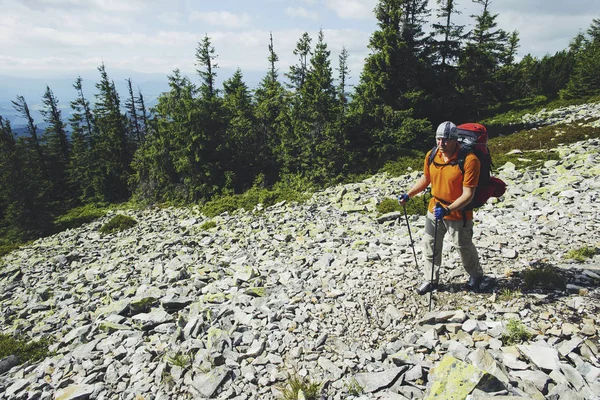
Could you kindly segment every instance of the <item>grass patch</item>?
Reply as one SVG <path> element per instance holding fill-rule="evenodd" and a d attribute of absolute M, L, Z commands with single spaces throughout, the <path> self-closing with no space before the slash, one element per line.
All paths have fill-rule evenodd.
<path fill-rule="evenodd" d="M 559 274 L 555 268 L 549 265 L 541 265 L 540 267 L 526 270 L 522 272 L 522 278 L 524 283 L 524 287 L 528 289 L 539 287 L 546 289 L 564 289 L 566 286 L 564 279 L 561 274 Z"/>
<path fill-rule="evenodd" d="M 289 202 L 294 201 L 302 202 L 309 198 L 314 190 L 313 186 L 307 179 L 295 175 L 286 177 L 270 188 L 264 188 L 259 180 L 251 189 L 241 194 L 233 194 L 217 197 L 207 202 L 202 209 L 202 213 L 210 218 L 221 214 L 225 212 L 232 212 L 238 209 L 252 210 L 256 205 L 261 204 L 264 208 L 285 200 Z"/>
<path fill-rule="evenodd" d="M 363 394 L 364 390 L 364 387 L 355 379 L 357 378 L 352 377 L 349 381 L 344 384 L 349 394 L 349 395 L 357 397 Z"/>
<path fill-rule="evenodd" d="M 43 359 L 51 354 L 47 348 L 53 343 L 49 338 L 44 338 L 38 341 L 31 341 L 21 337 L 15 337 L 4 334 L 0 334 L 0 359 L 13 355 L 17 357 L 20 363 L 29 362 L 27 361 L 35 362 Z"/>
<path fill-rule="evenodd" d="M 505 302 L 520 297 L 522 294 L 520 290 L 512 290 L 508 288 L 504 288 L 500 293 L 498 296 L 498 299 Z"/>
<path fill-rule="evenodd" d="M 533 335 L 521 321 L 517 319 L 513 318 L 508 321 L 506 329 L 508 331 L 502 335 L 502 343 L 506 346 L 522 343 L 531 339 Z"/>
<path fill-rule="evenodd" d="M 21 243 L 8 243 L 4 244 L 0 244 L 0 257 L 2 257 L 7 254 L 19 248 L 24 244 Z"/>
<path fill-rule="evenodd" d="M 117 214 L 108 222 L 102 226 L 99 230 L 99 232 L 105 235 L 108 234 L 123 231 L 132 227 L 136 225 L 137 221 L 131 217 L 121 214 Z"/>
<path fill-rule="evenodd" d="M 302 378 L 295 373 L 292 375 L 288 374 L 288 378 L 284 387 L 279 388 L 282 394 L 282 400 L 296 400 L 300 398 L 300 394 L 301 392 L 306 400 L 318 400 L 320 392 L 321 384 L 316 382 L 312 382 L 306 378 Z"/>
<path fill-rule="evenodd" d="M 167 357 L 167 362 L 171 365 L 180 367 L 185 369 L 191 366 L 193 361 L 193 357 L 191 355 L 180 352 L 178 352 L 172 356 Z"/>
<path fill-rule="evenodd" d="M 59 232 L 70 228 L 74 228 L 93 221 L 106 215 L 106 209 L 97 206 L 92 204 L 89 204 L 84 206 L 75 208 L 68 211 L 67 213 L 60 216 L 54 220 L 55 227 Z"/>
<path fill-rule="evenodd" d="M 597 248 L 588 246 L 584 246 L 577 249 L 573 249 L 568 252 L 565 256 L 566 259 L 572 259 L 579 262 L 584 262 L 586 259 L 591 258 L 597 253 Z"/>
<path fill-rule="evenodd" d="M 216 227 L 217 225 L 215 221 L 209 220 L 211 221 L 206 221 L 200 225 L 199 229 L 203 231 L 205 231 Z"/>

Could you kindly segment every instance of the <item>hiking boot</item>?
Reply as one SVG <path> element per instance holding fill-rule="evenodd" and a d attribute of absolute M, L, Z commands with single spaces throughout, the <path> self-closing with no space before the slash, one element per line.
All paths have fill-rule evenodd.
<path fill-rule="evenodd" d="M 465 290 L 473 291 L 477 291 L 481 289 L 481 284 L 484 278 L 484 276 L 480 276 L 478 277 L 470 277 L 469 281 L 465 284 Z"/>
<path fill-rule="evenodd" d="M 417 294 L 422 295 L 423 295 L 436 289 L 438 285 L 437 282 L 426 281 L 421 284 L 416 290 Z"/>

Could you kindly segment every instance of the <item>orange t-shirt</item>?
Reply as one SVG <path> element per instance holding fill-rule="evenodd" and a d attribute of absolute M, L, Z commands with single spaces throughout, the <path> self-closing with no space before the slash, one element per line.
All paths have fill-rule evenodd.
<path fill-rule="evenodd" d="M 429 203 L 428 210 L 433 213 L 436 202 L 439 202 L 446 207 L 462 195 L 463 187 L 477 187 L 480 173 L 480 161 L 472 152 L 466 156 L 464 164 L 464 176 L 458 165 L 448 165 L 457 159 L 458 153 L 458 149 L 456 153 L 446 164 L 443 159 L 440 151 L 437 152 L 432 163 L 429 165 L 428 161 L 431 151 L 427 153 L 424 163 L 424 173 L 431 183 L 431 191 L 432 197 Z M 461 210 L 454 210 L 444 219 L 453 220 L 463 220 L 463 215 Z M 473 211 L 469 210 L 466 214 L 467 221 L 473 219 Z"/>

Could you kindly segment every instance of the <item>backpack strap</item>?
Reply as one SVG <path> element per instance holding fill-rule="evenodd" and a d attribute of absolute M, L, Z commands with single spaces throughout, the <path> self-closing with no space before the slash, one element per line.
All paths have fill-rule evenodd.
<path fill-rule="evenodd" d="M 437 145 L 433 147 L 428 158 L 428 167 L 432 163 L 437 153 L 438 148 Z"/>

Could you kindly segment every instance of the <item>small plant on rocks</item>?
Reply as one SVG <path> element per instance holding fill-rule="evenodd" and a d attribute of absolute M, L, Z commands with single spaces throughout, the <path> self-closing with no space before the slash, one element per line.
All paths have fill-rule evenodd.
<path fill-rule="evenodd" d="M 524 282 L 524 286 L 529 289 L 536 287 L 541 287 L 547 289 L 564 289 L 566 285 L 563 277 L 557 272 L 555 268 L 549 265 L 542 265 L 542 266 L 526 270 L 521 274 Z"/>
<path fill-rule="evenodd" d="M 210 220 L 205 222 L 200 226 L 200 230 L 205 231 L 216 227 L 217 225 L 215 221 Z"/>
<path fill-rule="evenodd" d="M 51 340 L 47 338 L 42 339 L 38 341 L 30 341 L 25 338 L 12 336 L 4 334 L 0 334 L 0 360 L 12 355 L 16 356 L 20 363 L 30 361 L 35 362 L 43 359 L 50 354 L 48 347 L 51 343 Z"/>
<path fill-rule="evenodd" d="M 306 400 L 317 400 L 319 397 L 320 387 L 321 387 L 320 383 L 310 381 L 309 379 L 300 377 L 297 373 L 292 374 L 288 374 L 288 378 L 285 386 L 280 388 L 283 400 L 298 400 L 302 394 Z"/>
<path fill-rule="evenodd" d="M 504 288 L 500 293 L 497 298 L 501 301 L 508 301 L 518 297 L 522 295 L 521 291 L 519 290 L 512 290 L 508 288 Z"/>
<path fill-rule="evenodd" d="M 354 396 L 358 396 L 362 395 L 364 391 L 364 387 L 355 379 L 357 378 L 352 377 L 349 381 L 345 383 L 345 386 L 348 391 L 349 395 Z"/>
<path fill-rule="evenodd" d="M 190 355 L 180 352 L 178 352 L 172 356 L 169 356 L 167 359 L 168 363 L 174 366 L 179 366 L 177 367 L 185 368 L 189 367 L 192 363 L 192 358 Z"/>
<path fill-rule="evenodd" d="M 505 346 L 521 343 L 529 340 L 534 336 L 521 321 L 515 318 L 508 320 L 506 329 L 507 331 L 502 337 L 502 341 Z"/>
<path fill-rule="evenodd" d="M 102 226 L 99 230 L 103 234 L 108 234 L 123 231 L 132 227 L 136 225 L 137 221 L 131 217 L 121 214 L 117 214 L 107 223 Z"/>
<path fill-rule="evenodd" d="M 588 258 L 592 258 L 596 254 L 597 250 L 595 247 L 585 246 L 577 249 L 573 249 L 568 252 L 565 258 L 574 260 L 580 262 L 584 262 Z"/>

